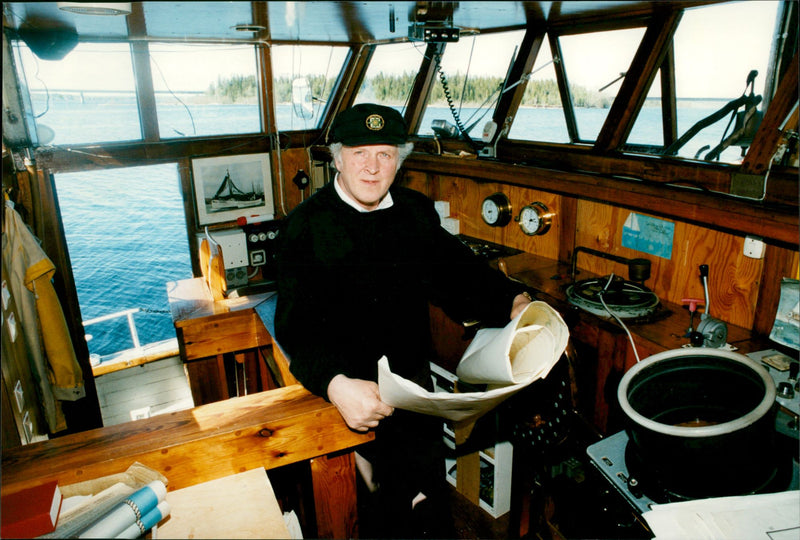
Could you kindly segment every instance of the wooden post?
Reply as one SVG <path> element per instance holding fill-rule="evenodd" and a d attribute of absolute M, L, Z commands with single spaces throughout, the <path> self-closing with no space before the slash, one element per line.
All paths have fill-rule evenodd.
<path fill-rule="evenodd" d="M 322 456 L 311 460 L 310 464 L 315 505 L 317 528 L 317 536 L 321 538 L 358 538 L 358 531 L 355 462 L 353 452 L 349 451 L 344 453 Z"/>

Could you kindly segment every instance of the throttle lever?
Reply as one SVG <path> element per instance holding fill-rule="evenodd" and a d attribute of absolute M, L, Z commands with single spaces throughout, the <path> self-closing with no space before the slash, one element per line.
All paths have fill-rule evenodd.
<path fill-rule="evenodd" d="M 697 330 L 703 337 L 703 346 L 714 348 L 722 347 L 726 343 L 727 337 L 727 325 L 722 321 L 711 317 L 710 312 L 710 303 L 708 291 L 708 282 L 709 268 L 707 264 L 701 264 L 699 268 L 701 280 L 703 285 L 706 305 L 705 313 L 701 314 L 701 321 L 698 325 Z"/>

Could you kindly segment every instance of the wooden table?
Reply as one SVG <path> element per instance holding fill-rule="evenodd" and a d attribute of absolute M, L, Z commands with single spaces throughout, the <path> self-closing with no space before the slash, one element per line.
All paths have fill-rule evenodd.
<path fill-rule="evenodd" d="M 255 312 L 254 307 L 276 293 L 270 292 L 238 298 L 214 300 L 206 282 L 202 277 L 167 283 L 169 304 L 178 340 L 180 356 L 185 365 L 195 405 L 201 405 L 276 387 L 268 370 L 270 359 L 264 355 L 264 348 L 272 346 L 272 338 Z"/>
<path fill-rule="evenodd" d="M 317 537 L 349 538 L 357 536 L 356 478 L 353 448 L 374 438 L 372 433 L 364 434 L 350 430 L 332 404 L 296 384 L 286 387 L 212 403 L 191 409 L 65 436 L 4 451 L 2 457 L 2 494 L 6 494 L 51 480 L 67 485 L 125 471 L 136 461 L 168 477 L 170 491 L 257 468 L 272 469 L 290 464 L 309 460 L 316 513 Z"/>

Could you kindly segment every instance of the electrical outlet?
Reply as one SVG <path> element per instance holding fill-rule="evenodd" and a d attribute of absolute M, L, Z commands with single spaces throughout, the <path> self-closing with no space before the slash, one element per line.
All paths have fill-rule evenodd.
<path fill-rule="evenodd" d="M 746 236 L 744 242 L 743 254 L 747 257 L 757 259 L 761 259 L 764 257 L 765 249 L 765 245 L 762 238 L 755 236 Z"/>

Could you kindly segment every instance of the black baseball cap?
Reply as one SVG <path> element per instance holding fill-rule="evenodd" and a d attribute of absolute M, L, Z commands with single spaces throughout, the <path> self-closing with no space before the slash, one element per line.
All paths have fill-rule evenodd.
<path fill-rule="evenodd" d="M 401 145 L 407 143 L 407 126 L 401 114 L 393 108 L 377 104 L 363 103 L 354 106 L 340 113 L 334 120 L 329 133 L 329 143 L 341 143 L 346 146 L 356 146 L 374 144 L 380 144 Z"/>

